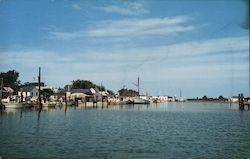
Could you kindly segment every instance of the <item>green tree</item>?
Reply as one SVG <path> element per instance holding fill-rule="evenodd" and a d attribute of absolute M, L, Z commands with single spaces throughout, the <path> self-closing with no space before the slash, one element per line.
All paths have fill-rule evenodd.
<path fill-rule="evenodd" d="M 23 87 L 34 86 L 38 86 L 39 85 L 38 82 L 25 82 L 25 83 L 20 86 Z M 45 86 L 44 82 L 41 82 L 41 86 Z"/>
<path fill-rule="evenodd" d="M 218 99 L 221 100 L 225 100 L 227 99 L 222 96 L 219 96 Z"/>
<path fill-rule="evenodd" d="M 111 90 L 107 90 L 107 91 L 109 94 L 110 95 L 115 95 L 115 93 Z"/>
<path fill-rule="evenodd" d="M 41 89 L 41 93 L 45 99 L 49 99 L 50 96 L 54 94 L 54 92 L 50 89 L 43 89 L 42 91 Z"/>
<path fill-rule="evenodd" d="M 203 96 L 202 99 L 203 100 L 208 100 L 207 96 Z"/>
<path fill-rule="evenodd" d="M 16 93 L 18 90 L 18 88 L 20 84 L 20 80 L 19 79 L 18 81 L 19 73 L 14 70 L 10 70 L 7 72 L 1 72 L 0 74 L 0 78 L 3 78 L 3 85 L 7 87 L 11 87 Z"/>
<path fill-rule="evenodd" d="M 105 89 L 105 87 L 104 86 L 100 86 L 95 84 L 90 81 L 86 80 L 81 80 L 77 79 L 79 80 L 75 80 L 71 83 L 73 84 L 68 86 L 70 86 L 70 88 L 75 89 L 84 89 L 97 88 L 101 91 L 104 91 Z M 63 88 L 67 89 L 68 85 L 67 85 Z"/>
<path fill-rule="evenodd" d="M 139 96 L 139 93 L 137 91 L 130 89 L 126 89 L 124 88 L 118 91 L 118 92 L 120 96 L 126 97 L 130 97 Z"/>

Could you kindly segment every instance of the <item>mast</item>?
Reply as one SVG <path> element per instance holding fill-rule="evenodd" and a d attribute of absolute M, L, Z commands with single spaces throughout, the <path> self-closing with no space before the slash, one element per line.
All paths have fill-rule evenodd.
<path fill-rule="evenodd" d="M 0 99 L 0 106 L 2 103 L 2 98 L 3 86 L 3 78 L 1 78 L 1 86 Z"/>
<path fill-rule="evenodd" d="M 41 69 L 39 66 L 39 70 L 38 81 L 38 90 L 39 88 L 38 97 L 38 103 L 39 101 L 38 105 L 39 103 L 39 108 L 43 107 L 42 106 L 41 99 Z"/>
<path fill-rule="evenodd" d="M 139 77 L 138 75 L 137 85 L 138 89 L 138 91 L 139 97 L 140 95 L 139 82 Z"/>
<path fill-rule="evenodd" d="M 139 81 L 139 77 L 138 75 L 137 83 L 131 83 L 137 87 L 138 95 L 140 96 Z"/>
<path fill-rule="evenodd" d="M 180 89 L 180 98 L 182 98 L 182 89 Z"/>

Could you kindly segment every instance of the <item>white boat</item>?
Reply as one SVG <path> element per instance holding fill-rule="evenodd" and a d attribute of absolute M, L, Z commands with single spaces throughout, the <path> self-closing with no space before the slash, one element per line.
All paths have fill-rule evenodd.
<path fill-rule="evenodd" d="M 133 101 L 130 99 L 126 100 L 124 100 L 119 102 L 120 105 L 131 104 L 133 104 Z"/>
<path fill-rule="evenodd" d="M 150 101 L 145 99 L 140 98 L 138 97 L 139 98 L 134 98 L 133 100 L 133 104 L 150 104 Z"/>
<path fill-rule="evenodd" d="M 24 106 L 24 104 L 22 103 L 4 103 L 6 109 L 7 108 L 23 108 Z"/>
<path fill-rule="evenodd" d="M 140 95 L 140 90 L 139 85 L 140 87 L 140 81 L 138 76 L 137 83 L 138 84 L 133 83 L 136 87 L 137 85 L 138 93 L 139 96 L 138 97 L 134 97 L 132 100 L 133 104 L 150 104 L 150 101 L 146 99 L 141 98 Z"/>
<path fill-rule="evenodd" d="M 54 102 L 46 102 L 41 104 L 43 105 L 41 106 L 46 107 L 55 107 L 56 103 Z"/>

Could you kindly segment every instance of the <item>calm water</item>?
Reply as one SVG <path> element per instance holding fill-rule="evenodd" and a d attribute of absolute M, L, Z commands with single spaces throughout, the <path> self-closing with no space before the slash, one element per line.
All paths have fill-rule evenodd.
<path fill-rule="evenodd" d="M 68 108 L 66 112 L 64 108 L 48 109 L 40 112 L 32 110 L 22 110 L 8 109 L 0 114 L 0 156 L 14 158 L 137 158 L 210 158 L 250 158 L 250 111 L 241 111 L 237 110 L 237 106 L 223 103 L 170 103 L 166 104 L 159 104 L 127 106 L 118 106 L 114 107 L 93 109 L 77 108 Z"/>

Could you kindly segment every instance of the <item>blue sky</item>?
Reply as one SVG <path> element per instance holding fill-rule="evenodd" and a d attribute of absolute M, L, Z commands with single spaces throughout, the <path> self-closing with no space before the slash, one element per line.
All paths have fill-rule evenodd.
<path fill-rule="evenodd" d="M 215 97 L 222 95 L 228 97 L 242 92 L 248 95 L 248 75 L 249 31 L 241 27 L 244 22 L 247 9 L 243 0 L 205 0 L 201 1 L 195 0 L 147 0 L 143 1 L 127 0 L 106 1 L 96 0 L 75 1 L 71 0 L 40 0 L 36 1 L 26 0 L 0 0 L 0 71 L 7 71 L 12 68 L 20 72 L 20 82 L 32 82 L 37 75 L 38 67 L 42 66 L 42 80 L 50 86 L 61 87 L 76 79 L 90 80 L 105 87 L 116 91 L 124 86 L 135 89 L 133 83 L 139 74 L 141 81 L 141 92 L 153 95 L 178 95 L 181 88 L 185 98 L 205 95 Z"/>

